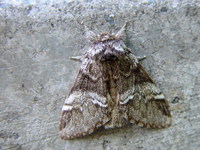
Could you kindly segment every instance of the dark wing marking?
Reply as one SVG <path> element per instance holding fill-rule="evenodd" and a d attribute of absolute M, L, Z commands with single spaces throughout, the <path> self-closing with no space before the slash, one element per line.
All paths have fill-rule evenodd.
<path fill-rule="evenodd" d="M 86 59 L 82 64 L 76 79 L 74 84 L 69 94 L 73 93 L 73 91 L 80 91 L 78 90 L 85 91 L 91 91 L 100 95 L 104 97 L 106 97 L 108 89 L 107 89 L 105 81 L 109 79 L 106 79 L 107 75 L 107 74 L 104 67 L 99 62 L 99 64 L 93 60 L 90 60 Z"/>
<path fill-rule="evenodd" d="M 171 115 L 169 110 L 169 106 L 166 100 L 165 99 L 159 100 L 153 99 L 149 100 L 145 103 L 146 102 L 142 100 L 138 100 L 134 99 L 135 100 L 130 100 L 127 105 L 128 111 L 128 118 L 131 123 L 135 123 L 149 128 L 160 128 L 169 127 L 171 124 Z"/>

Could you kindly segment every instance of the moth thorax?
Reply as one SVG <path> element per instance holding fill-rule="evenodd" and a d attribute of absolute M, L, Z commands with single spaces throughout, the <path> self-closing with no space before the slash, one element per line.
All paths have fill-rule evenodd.
<path fill-rule="evenodd" d="M 97 39 L 99 42 L 102 42 L 114 40 L 117 38 L 115 36 L 107 33 L 103 33 L 99 35 Z"/>

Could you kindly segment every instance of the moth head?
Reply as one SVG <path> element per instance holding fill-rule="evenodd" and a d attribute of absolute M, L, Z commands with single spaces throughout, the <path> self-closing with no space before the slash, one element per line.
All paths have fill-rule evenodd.
<path fill-rule="evenodd" d="M 88 40 L 90 41 L 91 45 L 88 52 L 89 55 L 96 60 L 101 61 L 110 61 L 114 60 L 119 59 L 119 57 L 125 53 L 125 49 L 126 47 L 123 41 L 123 38 L 125 27 L 124 25 L 121 30 L 115 34 L 104 33 L 97 35 L 93 32 L 88 30 L 88 31 L 86 34 Z"/>
<path fill-rule="evenodd" d="M 97 42 L 101 42 L 111 40 L 122 40 L 125 34 L 126 27 L 127 25 L 127 21 L 122 28 L 115 34 L 101 33 L 103 34 L 97 35 L 86 26 L 85 25 L 86 38 L 89 42 L 93 43 Z"/>

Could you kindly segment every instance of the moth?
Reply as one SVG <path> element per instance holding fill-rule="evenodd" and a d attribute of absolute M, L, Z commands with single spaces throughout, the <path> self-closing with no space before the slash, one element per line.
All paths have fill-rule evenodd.
<path fill-rule="evenodd" d="M 138 59 L 129 48 L 126 47 L 123 41 L 124 34 L 126 27 L 126 23 L 117 34 L 113 34 L 103 33 L 99 35 L 94 35 L 96 34 L 87 28 L 86 36 L 89 41 L 89 47 L 85 53 L 82 56 L 73 58 L 81 61 L 81 66 L 73 86 L 71 89 L 62 109 L 59 125 L 59 134 L 62 139 L 72 139 L 84 136 L 92 133 L 100 127 L 105 129 L 112 128 L 121 127 L 131 123 L 150 128 L 162 128 L 169 127 L 172 121 L 172 117 L 169 109 L 169 105 L 163 94 L 141 65 Z"/>

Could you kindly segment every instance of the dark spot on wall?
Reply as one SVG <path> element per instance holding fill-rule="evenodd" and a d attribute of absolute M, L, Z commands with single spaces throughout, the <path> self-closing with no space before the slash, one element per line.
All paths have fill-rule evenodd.
<path fill-rule="evenodd" d="M 163 7 L 159 10 L 162 12 L 167 12 L 168 10 L 168 8 L 167 7 Z"/>

